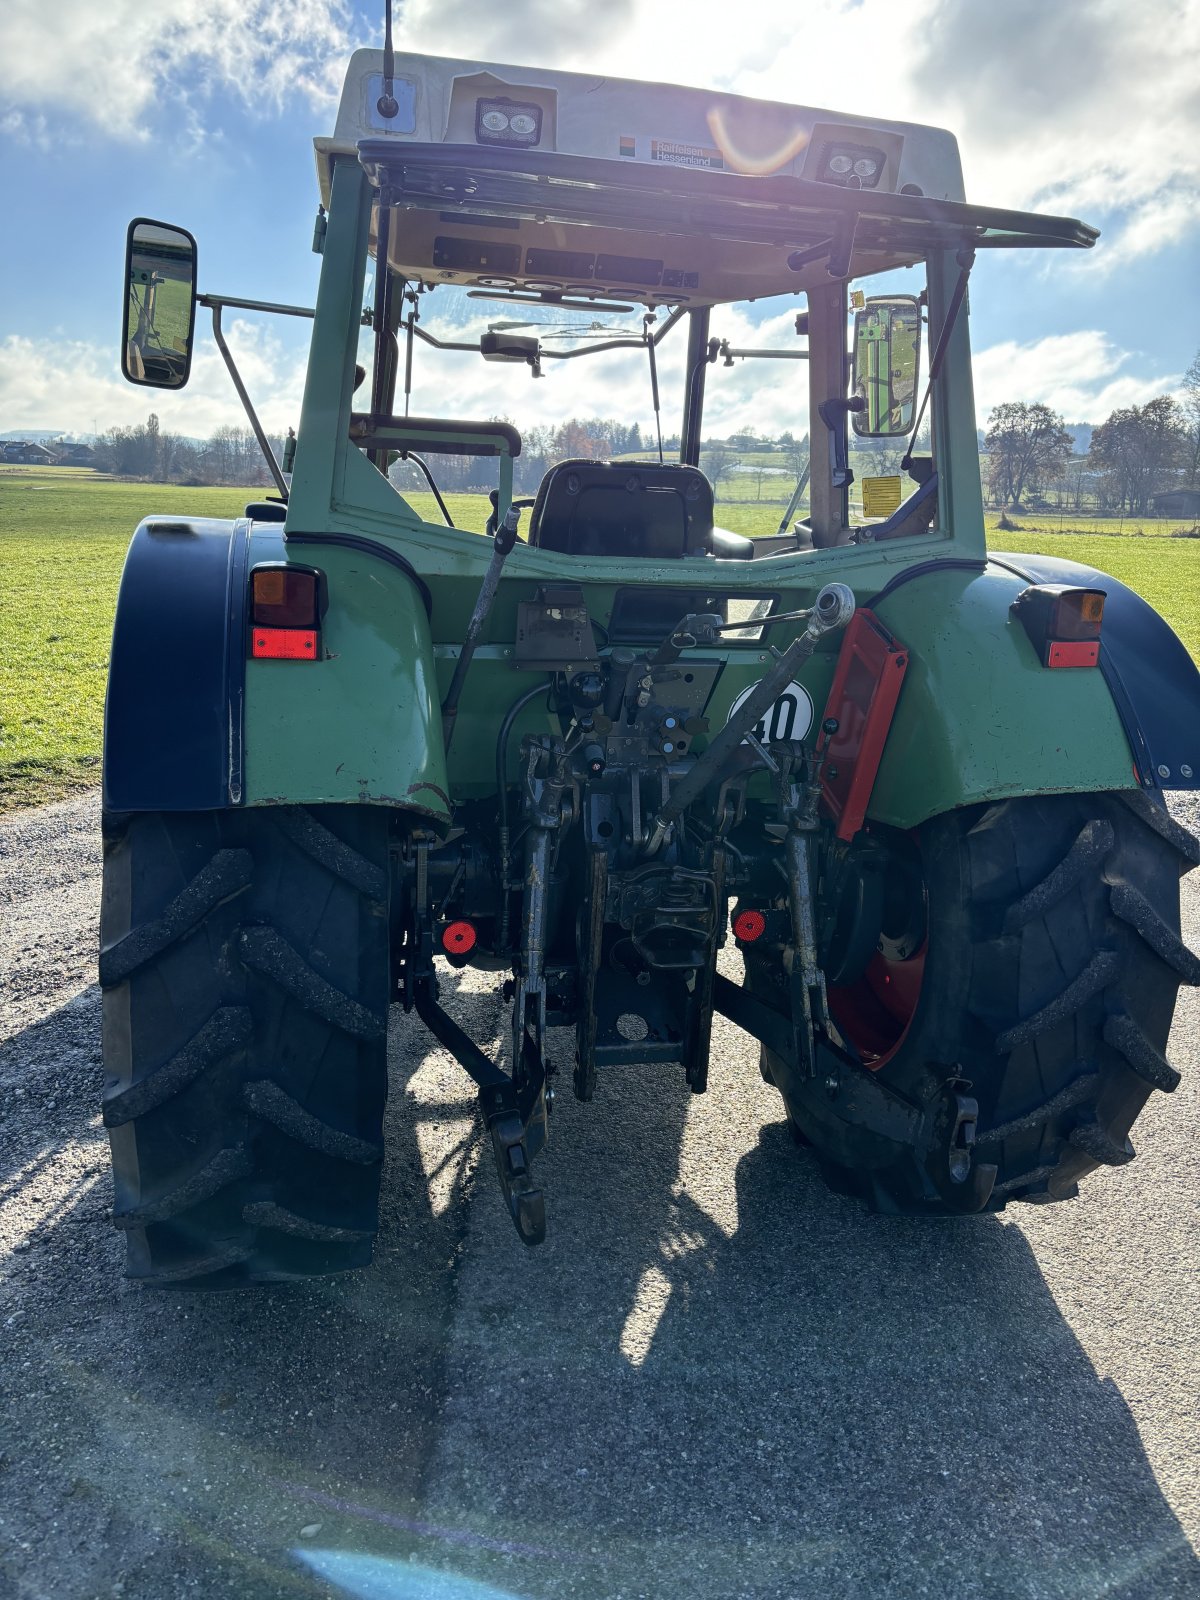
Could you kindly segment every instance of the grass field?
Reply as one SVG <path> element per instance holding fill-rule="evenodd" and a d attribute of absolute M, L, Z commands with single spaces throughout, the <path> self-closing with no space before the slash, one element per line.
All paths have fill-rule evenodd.
<path fill-rule="evenodd" d="M 108 480 L 85 469 L 0 467 L 0 810 L 46 801 L 97 782 L 106 667 L 117 586 L 130 534 L 141 517 L 157 512 L 237 516 L 255 490 L 146 485 Z M 997 549 L 1062 555 L 1108 571 L 1141 593 L 1164 615 L 1200 661 L 1200 541 L 1173 539 L 1153 521 L 1116 533 L 1112 522 L 1092 522 L 1085 533 L 1058 532 L 1059 517 L 1020 516 L 1021 532 L 998 532 L 989 514 L 989 543 Z M 720 505 L 721 524 L 749 535 L 774 532 L 780 513 L 779 506 Z M 446 500 L 457 525 L 481 532 L 490 507 L 480 495 L 449 495 Z M 422 515 L 439 520 L 431 495 L 409 496 Z"/>

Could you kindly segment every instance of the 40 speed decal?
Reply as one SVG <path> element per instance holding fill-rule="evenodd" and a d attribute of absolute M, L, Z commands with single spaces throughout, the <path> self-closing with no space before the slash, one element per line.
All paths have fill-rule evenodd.
<path fill-rule="evenodd" d="M 815 714 L 814 704 L 806 689 L 794 681 L 777 698 L 751 731 L 759 743 L 768 744 L 773 741 L 798 741 L 805 738 L 812 726 Z M 758 686 L 751 685 L 740 693 L 731 705 L 728 720 L 732 718 Z"/>

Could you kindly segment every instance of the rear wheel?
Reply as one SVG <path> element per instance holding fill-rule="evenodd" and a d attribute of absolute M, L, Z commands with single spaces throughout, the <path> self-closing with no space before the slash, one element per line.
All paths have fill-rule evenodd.
<path fill-rule="evenodd" d="M 1180 1080 L 1164 1055 L 1179 983 L 1200 984 L 1200 961 L 1179 941 L 1179 877 L 1200 861 L 1200 843 L 1145 795 L 1116 795 L 1025 797 L 949 814 L 926 823 L 914 838 L 921 865 L 912 916 L 891 919 L 908 927 L 906 937 L 887 936 L 856 981 L 833 992 L 833 1009 L 840 1028 L 881 1081 L 918 1105 L 934 1107 L 954 1085 L 979 1103 L 974 1165 L 997 1169 L 984 1209 L 999 1210 L 1008 1200 L 1051 1201 L 1074 1197 L 1079 1180 L 1100 1166 L 1120 1166 L 1134 1157 L 1130 1128 L 1152 1090 L 1171 1091 Z M 814 1146 L 831 1186 L 861 1195 L 879 1210 L 936 1215 L 978 1208 L 952 1184 L 934 1182 L 920 1153 L 843 1121 L 818 1072 L 818 1081 L 789 1094 L 788 1120 Z M 748 982 L 762 993 L 772 980 L 748 961 Z M 780 1062 L 764 1051 L 764 1075 L 783 1084 Z"/>
<path fill-rule="evenodd" d="M 104 1000 L 105 1120 L 112 1146 L 116 1225 L 126 1233 L 128 1275 L 153 1282 L 215 1287 L 342 1270 L 369 1262 L 376 1225 L 385 1097 L 388 982 L 387 815 L 369 807 L 290 808 L 106 817 L 100 968 Z"/>

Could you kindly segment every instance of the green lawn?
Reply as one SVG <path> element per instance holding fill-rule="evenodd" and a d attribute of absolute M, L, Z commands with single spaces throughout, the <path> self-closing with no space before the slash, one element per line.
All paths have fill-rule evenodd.
<path fill-rule="evenodd" d="M 141 517 L 158 512 L 227 516 L 239 514 L 254 490 L 145 485 L 108 480 L 84 469 L 0 468 L 0 810 L 48 800 L 97 782 L 106 666 L 117 585 L 131 533 Z M 1024 532 L 996 532 L 989 513 L 989 542 L 993 548 L 1067 556 L 1111 573 L 1142 593 L 1169 621 L 1200 660 L 1200 541 L 1172 539 L 1159 532 L 1117 534 L 1110 523 L 1093 523 L 1104 532 L 1058 533 L 1058 518 L 1019 517 Z M 774 532 L 780 507 L 721 504 L 717 513 L 722 525 L 751 535 Z M 457 525 L 481 532 L 490 506 L 483 495 L 450 495 L 447 501 Z M 440 521 L 432 496 L 415 494 L 408 497 L 422 515 Z"/>
<path fill-rule="evenodd" d="M 0 469 L 0 766 L 0 810 L 50 799 L 97 782 L 106 669 L 118 580 L 131 533 L 141 517 L 159 511 L 225 516 L 240 513 L 252 492 L 232 489 L 199 489 L 106 481 L 87 469 Z"/>

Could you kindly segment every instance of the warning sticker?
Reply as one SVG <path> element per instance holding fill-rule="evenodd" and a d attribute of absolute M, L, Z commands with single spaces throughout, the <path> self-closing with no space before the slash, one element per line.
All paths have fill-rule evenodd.
<path fill-rule="evenodd" d="M 619 140 L 619 152 L 622 157 L 689 167 L 722 170 L 725 164 L 719 149 L 676 141 L 642 136 L 622 136 Z"/>
<path fill-rule="evenodd" d="M 899 475 L 891 476 L 862 477 L 863 515 L 868 518 L 889 516 L 899 508 L 902 496 L 902 483 Z"/>

